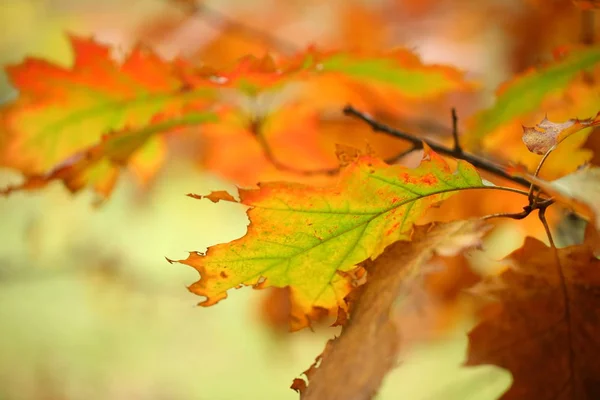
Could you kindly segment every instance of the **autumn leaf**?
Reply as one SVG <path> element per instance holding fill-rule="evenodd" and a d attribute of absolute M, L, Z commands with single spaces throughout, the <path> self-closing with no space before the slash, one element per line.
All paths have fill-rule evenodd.
<path fill-rule="evenodd" d="M 592 248 L 588 242 L 581 245 L 558 249 L 557 254 L 540 241 L 528 237 L 522 247 L 506 259 L 510 266 L 499 276 L 490 278 L 484 282 L 477 292 L 493 299 L 482 311 L 483 319 L 469 334 L 468 365 L 493 364 L 509 370 L 513 374 L 514 383 L 501 399 L 507 400 L 526 399 L 597 399 L 600 392 L 600 366 L 597 355 L 600 349 L 597 333 L 600 319 L 598 296 L 600 288 L 600 262 L 592 253 Z"/>
<path fill-rule="evenodd" d="M 210 113 L 191 113 L 181 118 L 158 122 L 136 130 L 127 130 L 112 134 L 104 135 L 99 143 L 72 156 L 64 162 L 58 165 L 46 174 L 37 174 L 27 176 L 22 183 L 0 189 L 0 194 L 7 195 L 14 191 L 39 189 L 56 180 L 62 181 L 69 190 L 74 193 L 87 186 L 93 187 L 98 194 L 105 198 L 109 196 L 117 180 L 119 169 L 127 164 L 143 183 L 155 174 L 165 153 L 163 138 L 154 136 L 158 132 L 168 131 L 175 128 L 198 124 L 214 120 L 214 115 Z"/>
<path fill-rule="evenodd" d="M 309 369 L 307 376 L 309 380 L 308 389 L 302 395 L 303 399 L 321 399 L 372 398 L 379 387 L 386 373 L 397 365 L 397 357 L 402 347 L 401 333 L 410 332 L 412 327 L 404 325 L 391 317 L 395 302 L 406 293 L 408 287 L 419 284 L 414 277 L 423 274 L 423 268 L 435 253 L 445 256 L 456 255 L 469 248 L 481 245 L 481 238 L 489 228 L 482 220 L 465 220 L 436 225 L 416 226 L 410 241 L 397 242 L 387 247 L 384 252 L 374 260 L 367 260 L 361 265 L 367 270 L 368 284 L 358 289 L 351 306 L 351 318 L 343 328 L 342 336 L 329 341 L 317 367 Z M 295 388 L 304 390 L 302 383 L 295 380 Z"/>
<path fill-rule="evenodd" d="M 390 52 L 320 52 L 316 50 L 309 50 L 295 61 L 296 69 L 301 64 L 302 80 L 304 90 L 299 96 L 303 101 L 314 105 L 318 110 L 338 110 L 348 103 L 370 112 L 381 111 L 396 116 L 403 110 L 399 110 L 398 104 L 408 105 L 414 103 L 421 103 L 437 99 L 446 94 L 473 90 L 474 84 L 466 80 L 463 73 L 459 70 L 450 66 L 432 65 L 425 64 L 413 53 L 405 49 L 397 49 Z"/>
<path fill-rule="evenodd" d="M 472 84 L 465 80 L 462 72 L 455 68 L 448 66 L 423 64 L 417 55 L 405 49 L 399 49 L 389 52 L 368 52 L 362 53 L 338 51 L 322 51 L 311 47 L 293 56 L 276 58 L 267 54 L 261 57 L 250 55 L 243 57 L 231 68 L 217 71 L 205 66 L 204 72 L 216 86 L 234 88 L 247 95 L 255 95 L 261 91 L 270 90 L 278 86 L 296 82 L 309 82 L 314 79 L 334 76 L 341 85 L 358 85 L 362 88 L 377 85 L 383 88 L 400 92 L 405 97 L 415 99 L 429 98 L 453 91 L 471 88 Z"/>
<path fill-rule="evenodd" d="M 579 131 L 588 127 L 596 126 L 600 124 L 600 112 L 598 112 L 595 117 L 583 120 L 577 119 L 571 119 L 562 123 L 551 122 L 545 117 L 540 123 L 533 127 L 523 127 L 523 141 L 529 150 L 536 154 L 542 155 L 555 148 L 558 144 L 571 135 Z"/>
<path fill-rule="evenodd" d="M 463 89 L 470 86 L 463 78 L 463 73 L 453 67 L 436 65 L 424 65 L 415 54 L 401 48 L 387 54 L 371 54 L 335 53 L 326 54 L 308 53 L 303 61 L 304 65 L 309 65 L 308 70 L 312 69 L 321 74 L 334 74 L 351 79 L 362 85 L 379 84 L 391 89 L 400 91 L 405 97 L 422 99 L 435 96 L 455 90 Z"/>
<path fill-rule="evenodd" d="M 359 142 L 381 142 L 372 132 L 364 139 L 369 128 L 357 123 L 341 125 L 321 116 L 334 112 L 341 115 L 341 107 L 350 102 L 361 104 L 376 93 L 387 108 L 397 108 L 399 98 L 389 99 L 388 95 L 398 96 L 406 101 L 424 101 L 443 94 L 466 89 L 472 86 L 463 79 L 463 73 L 451 67 L 423 64 L 416 55 L 406 50 L 398 50 L 388 53 L 367 53 L 323 52 L 311 48 L 295 56 L 286 58 L 260 58 L 248 55 L 229 71 L 213 71 L 210 79 L 216 87 L 226 90 L 235 90 L 220 98 L 221 102 L 234 104 L 220 113 L 220 120 L 203 127 L 202 135 L 209 149 L 203 157 L 203 165 L 242 185 L 253 185 L 257 180 L 273 179 L 307 180 L 304 171 L 330 170 L 336 166 L 333 147 L 331 141 L 336 129 L 344 129 L 335 139 L 335 143 L 352 144 Z M 386 153 L 405 146 L 401 143 L 390 146 L 391 138 L 387 138 Z M 313 182 L 316 174 L 309 174 Z"/>
<path fill-rule="evenodd" d="M 537 70 L 533 69 L 511 81 L 505 83 L 498 89 L 496 102 L 492 107 L 477 114 L 471 122 L 472 126 L 470 132 L 465 136 L 466 142 L 470 147 L 474 146 L 485 137 L 504 124 L 517 119 L 526 113 L 536 110 L 548 94 L 565 88 L 576 74 L 591 67 L 600 62 L 600 49 L 594 48 L 585 50 L 574 51 L 559 62 Z"/>
<path fill-rule="evenodd" d="M 352 289 L 347 279 L 339 273 L 353 270 L 360 261 L 379 256 L 386 246 L 396 241 L 410 239 L 413 223 L 431 206 L 464 189 L 494 187 L 485 185 L 474 168 L 464 161 L 459 161 L 455 171 L 439 156 L 427 147 L 421 165 L 415 169 L 398 166 L 390 166 L 371 156 L 363 156 L 344 169 L 337 185 L 324 188 L 285 183 L 267 183 L 254 190 L 240 190 L 240 203 L 250 207 L 248 214 L 250 221 L 247 234 L 236 241 L 211 247 L 206 254 L 195 252 L 181 262 L 197 269 L 202 278 L 190 287 L 191 292 L 208 297 L 201 305 L 210 306 L 225 298 L 229 289 L 242 285 L 290 287 L 292 296 L 292 328 L 298 329 L 308 324 L 307 316 L 314 314 L 317 308 L 332 310 L 345 306 L 344 297 Z"/>
<path fill-rule="evenodd" d="M 13 85 L 20 91 L 19 98 L 3 110 L 3 129 L 5 136 L 2 146 L 2 164 L 19 170 L 27 176 L 42 176 L 66 163 L 70 163 L 70 159 L 99 144 L 105 134 L 113 137 L 101 145 L 116 151 L 132 154 L 131 148 L 142 148 L 146 140 L 152 137 L 147 132 L 156 132 L 162 121 L 169 117 L 180 118 L 184 112 L 203 109 L 212 94 L 208 87 L 190 87 L 188 83 L 181 80 L 178 74 L 181 65 L 176 62 L 167 63 L 141 47 L 136 48 L 120 63 L 111 58 L 110 49 L 91 40 L 72 36 L 71 41 L 75 58 L 73 66 L 66 68 L 38 59 L 28 59 L 20 65 L 6 68 Z M 164 126 L 178 125 L 172 122 Z M 124 144 L 124 149 L 115 149 Z"/>
<path fill-rule="evenodd" d="M 561 59 L 543 68 L 533 69 L 514 78 L 501 86 L 494 106 L 477 114 L 468 121 L 469 128 L 464 136 L 465 147 L 488 153 L 505 160 L 526 165 L 529 169 L 533 169 L 539 162 L 540 157 L 527 150 L 522 141 L 523 125 L 534 125 L 543 119 L 546 114 L 551 120 L 566 120 L 579 115 L 589 116 L 598 112 L 598 89 L 596 77 L 600 75 L 600 52 L 595 47 L 586 50 L 572 51 Z M 584 130 L 570 135 L 568 140 L 554 150 L 554 154 L 545 164 L 542 174 L 546 179 L 557 179 L 592 158 L 592 151 L 582 148 L 588 132 Z"/>
<path fill-rule="evenodd" d="M 2 191 L 38 188 L 55 179 L 63 180 L 73 192 L 89 184 L 108 197 L 117 178 L 119 168 L 127 165 L 131 156 L 131 168 L 142 181 L 148 180 L 160 166 L 160 160 L 165 158 L 163 139 L 153 136 L 190 123 L 182 122 L 188 113 L 200 125 L 197 115 L 218 109 L 219 119 L 206 126 L 200 134 L 207 147 L 203 159 L 204 166 L 244 185 L 251 185 L 260 179 L 299 178 L 304 170 L 321 170 L 336 167 L 333 152 L 327 153 L 318 137 L 320 104 L 287 87 L 300 83 L 308 84 L 304 92 L 314 90 L 322 78 L 328 77 L 338 85 L 352 87 L 347 93 L 383 89 L 411 98 L 428 98 L 468 86 L 460 72 L 450 67 L 425 65 L 413 54 L 406 50 L 399 50 L 389 54 L 375 53 L 369 55 L 338 52 L 320 52 L 312 48 L 293 57 L 245 56 L 229 69 L 217 71 L 206 65 L 196 69 L 180 61 L 166 62 L 145 49 L 136 48 L 119 63 L 112 58 L 108 48 L 88 39 L 71 37 L 75 60 L 72 68 L 64 68 L 35 58 L 8 69 L 10 78 L 21 93 L 18 100 L 3 110 L 3 128 L 6 134 L 1 147 L 3 165 L 19 169 L 25 176 L 25 182 Z M 351 99 L 345 94 L 336 100 L 344 104 Z M 324 94 L 333 88 L 322 86 L 318 93 Z M 113 142 L 126 145 L 123 150 L 116 150 Z M 114 156 L 117 151 L 129 157 Z M 303 168 L 297 168 L 296 158 Z M 301 172 L 290 173 L 293 168 Z"/>

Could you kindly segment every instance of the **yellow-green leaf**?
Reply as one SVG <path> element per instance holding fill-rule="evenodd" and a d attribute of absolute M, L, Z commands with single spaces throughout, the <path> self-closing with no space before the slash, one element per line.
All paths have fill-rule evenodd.
<path fill-rule="evenodd" d="M 99 142 L 102 136 L 111 132 L 142 129 L 155 122 L 156 117 L 180 116 L 184 107 L 203 106 L 212 91 L 198 85 L 191 87 L 179 74 L 180 63 L 174 62 L 165 62 L 145 49 L 137 47 L 119 63 L 111 56 L 110 49 L 91 40 L 71 37 L 75 59 L 72 67 L 66 68 L 38 59 L 28 59 L 19 65 L 8 67 L 7 72 L 12 83 L 20 92 L 18 100 L 3 109 L 2 121 L 3 125 L 2 161 L 4 165 L 18 169 L 27 175 L 46 173 L 75 154 Z"/>
<path fill-rule="evenodd" d="M 439 156 L 427 147 L 420 167 L 412 169 L 401 166 L 390 166 L 371 156 L 362 156 L 344 169 L 337 185 L 326 188 L 280 183 L 261 184 L 259 189 L 240 190 L 240 203 L 250 207 L 248 214 L 250 224 L 246 235 L 230 243 L 213 246 L 205 254 L 194 252 L 185 260 L 178 261 L 195 268 L 201 274 L 201 279 L 190 287 L 191 291 L 207 298 L 201 305 L 210 306 L 225 298 L 229 289 L 243 285 L 290 287 L 292 295 L 292 329 L 298 329 L 307 325 L 311 316 L 319 309 L 332 310 L 345 306 L 344 298 L 353 287 L 348 272 L 365 259 L 377 257 L 388 245 L 399 240 L 410 240 L 414 222 L 431 206 L 463 189 L 486 187 L 474 167 L 460 160 L 455 171 Z M 209 196 L 212 201 L 232 199 L 221 193 Z"/>

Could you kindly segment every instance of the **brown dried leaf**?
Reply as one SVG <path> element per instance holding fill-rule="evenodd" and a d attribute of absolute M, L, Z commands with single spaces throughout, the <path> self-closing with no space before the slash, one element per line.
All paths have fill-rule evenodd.
<path fill-rule="evenodd" d="M 416 228 L 410 242 L 397 242 L 387 248 L 375 261 L 368 260 L 361 265 L 368 270 L 367 283 L 359 288 L 356 301 L 351 304 L 350 319 L 344 327 L 341 336 L 329 342 L 320 359 L 320 363 L 317 368 L 312 368 L 308 386 L 301 399 L 330 399 L 371 398 L 379 387 L 383 378 L 396 364 L 396 360 L 401 343 L 399 332 L 400 328 L 390 314 L 398 297 L 408 287 L 407 283 L 420 274 L 423 267 L 435 253 L 442 255 L 455 255 L 467 248 L 478 246 L 482 237 L 489 227 L 480 220 L 452 221 L 445 224 L 420 226 Z M 408 327 L 402 326 L 403 331 Z"/>
<path fill-rule="evenodd" d="M 562 123 L 551 122 L 545 117 L 540 123 L 533 127 L 523 127 L 523 135 L 522 140 L 531 152 L 541 155 L 546 153 L 552 149 L 569 136 L 585 128 L 600 124 L 600 111 L 594 117 L 582 120 L 576 119 L 571 119 Z"/>
<path fill-rule="evenodd" d="M 501 399 L 507 400 L 554 399 L 560 400 L 575 399 L 600 399 L 600 284 L 600 261 L 593 256 L 592 247 L 588 240 L 582 245 L 558 249 L 556 253 L 541 242 L 532 238 L 527 238 L 522 248 L 512 253 L 509 258 L 513 264 L 500 275 L 482 282 L 478 292 L 483 293 L 497 300 L 483 307 L 483 321 L 471 331 L 467 365 L 493 364 L 509 370 L 513 375 L 514 383 Z"/>

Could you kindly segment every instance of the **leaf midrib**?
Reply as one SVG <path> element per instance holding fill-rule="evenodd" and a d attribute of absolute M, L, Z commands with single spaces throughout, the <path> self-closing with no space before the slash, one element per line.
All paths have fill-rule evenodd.
<path fill-rule="evenodd" d="M 475 186 L 471 187 L 460 188 L 454 187 L 426 194 L 417 195 L 417 197 L 407 199 L 388 208 L 378 212 L 357 214 L 351 213 L 345 213 L 345 215 L 373 215 L 371 218 L 364 220 L 348 229 L 342 231 L 321 240 L 320 242 L 308 247 L 288 256 L 278 257 L 269 257 L 269 259 L 289 260 L 313 249 L 318 246 L 352 231 L 364 225 L 367 225 L 377 218 L 396 209 L 406 205 L 423 199 L 430 196 L 451 192 L 479 188 L 483 188 L 486 186 Z M 237 258 L 231 260 L 221 259 L 213 261 L 206 261 L 205 264 L 218 263 L 239 262 L 256 260 L 258 258 Z M 255 207 L 258 208 L 276 211 L 296 211 L 292 209 L 287 210 L 281 209 L 274 209 L 259 207 Z M 256 276 L 251 276 L 240 281 L 241 282 L 254 278 Z M 406 213 L 401 225 L 404 225 L 406 217 Z M 311 212 L 306 210 L 298 210 L 298 212 Z M 321 213 L 326 214 L 331 213 L 322 211 Z M 398 187 L 403 188 L 402 186 L 394 185 Z M 446 181 L 442 181 L 449 186 Z M 341 215 L 341 212 L 336 213 Z M 368 177 L 374 177 L 370 175 Z"/>

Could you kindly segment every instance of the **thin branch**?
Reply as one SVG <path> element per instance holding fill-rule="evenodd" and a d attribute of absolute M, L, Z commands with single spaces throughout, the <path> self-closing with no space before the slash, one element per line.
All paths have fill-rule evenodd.
<path fill-rule="evenodd" d="M 286 171 L 300 175 L 308 176 L 319 175 L 329 175 L 333 176 L 339 173 L 342 167 L 328 168 L 324 168 L 312 170 L 306 170 L 298 169 L 294 167 L 281 163 L 275 156 L 271 147 L 267 141 L 262 133 L 259 131 L 255 132 L 255 136 L 259 144 L 263 150 L 264 154 L 268 161 L 274 165 L 278 169 L 282 171 Z"/>
<path fill-rule="evenodd" d="M 415 151 L 419 150 L 419 149 L 413 146 L 409 148 L 403 151 L 402 151 L 396 155 L 388 158 L 384 160 L 387 164 L 394 164 L 406 156 L 414 152 Z"/>
<path fill-rule="evenodd" d="M 539 192 L 537 197 L 532 201 L 530 200 L 529 204 L 523 207 L 523 211 L 516 213 L 498 213 L 487 215 L 480 218 L 486 220 L 494 218 L 508 218 L 512 219 L 519 220 L 523 219 L 530 215 L 533 211 L 538 210 L 544 210 L 554 203 L 554 201 L 552 198 L 548 199 L 539 199 Z M 528 191 L 527 195 L 529 198 L 530 194 Z M 524 192 L 518 191 L 522 194 L 526 193 Z"/>
<path fill-rule="evenodd" d="M 454 143 L 454 151 L 458 153 L 458 154 L 462 154 L 463 152 L 461 147 L 460 144 L 458 133 L 458 118 L 457 113 L 455 108 L 452 108 L 451 112 L 452 118 L 452 132 Z"/>
<path fill-rule="evenodd" d="M 413 135 L 392 128 L 371 118 L 367 115 L 348 105 L 343 110 L 346 115 L 355 117 L 365 122 L 376 132 L 381 132 L 400 139 L 410 142 L 414 147 L 419 149 L 423 148 L 423 143 L 425 143 L 435 151 L 441 154 L 463 160 L 468 162 L 475 167 L 511 181 L 522 186 L 529 188 L 531 184 L 526 180 L 519 177 L 515 177 L 506 172 L 502 166 L 495 164 L 489 160 L 478 156 L 453 149 L 447 147 Z"/>
<path fill-rule="evenodd" d="M 527 209 L 523 211 L 518 213 L 499 213 L 491 214 L 481 217 L 482 220 L 488 220 L 494 218 L 508 218 L 512 219 L 519 220 L 526 218 L 531 212 L 531 210 Z"/>
<path fill-rule="evenodd" d="M 299 175 L 309 176 L 320 175 L 329 175 L 331 176 L 336 175 L 341 171 L 342 167 L 340 166 L 332 168 L 323 168 L 311 170 L 307 170 L 299 169 L 281 162 L 275 157 L 273 150 L 264 136 L 259 131 L 255 133 L 257 140 L 269 162 L 273 164 L 277 168 L 282 171 L 290 172 Z M 420 149 L 412 145 L 411 147 L 400 152 L 399 153 L 384 160 L 388 164 L 394 164 L 404 157 Z"/>

